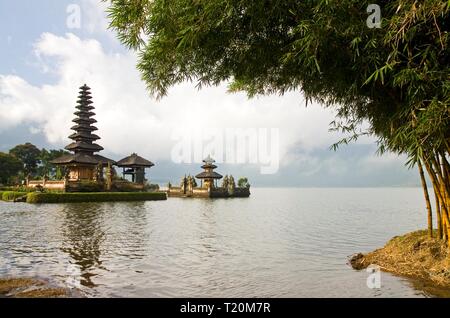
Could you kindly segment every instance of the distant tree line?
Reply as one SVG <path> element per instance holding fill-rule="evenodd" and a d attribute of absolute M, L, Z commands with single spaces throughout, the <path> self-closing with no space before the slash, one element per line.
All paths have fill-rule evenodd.
<path fill-rule="evenodd" d="M 46 176 L 52 179 L 61 179 L 64 175 L 63 168 L 56 166 L 50 162 L 56 158 L 69 153 L 66 151 L 61 149 L 57 150 L 54 149 L 48 150 L 44 148 L 40 149 L 28 142 L 27 143 L 17 145 L 11 149 L 10 149 L 8 153 L 0 152 L 0 184 L 7 185 L 18 184 L 26 178 L 28 177 L 32 179 L 39 178 Z"/>

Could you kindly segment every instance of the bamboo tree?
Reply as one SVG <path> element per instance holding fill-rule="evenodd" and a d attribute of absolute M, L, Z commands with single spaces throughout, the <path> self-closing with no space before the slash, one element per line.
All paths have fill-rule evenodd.
<path fill-rule="evenodd" d="M 427 185 L 424 174 L 422 164 L 420 160 L 418 160 L 417 165 L 419 170 L 419 174 L 420 176 L 423 189 L 426 202 L 427 211 L 428 219 L 428 231 L 429 237 L 433 238 L 433 232 L 432 213 L 432 209 L 429 196 Z"/>
<path fill-rule="evenodd" d="M 166 95 L 170 86 L 187 81 L 196 81 L 199 87 L 229 82 L 229 91 L 245 91 L 250 96 L 261 94 L 282 94 L 291 90 L 301 90 L 308 100 L 315 100 L 328 107 L 336 107 L 337 117 L 332 128 L 354 135 L 341 143 L 346 143 L 364 134 L 377 136 L 381 154 L 384 149 L 408 156 L 412 166 L 418 163 L 428 211 L 429 225 L 432 230 L 432 211 L 423 171 L 425 165 L 435 191 L 437 223 L 441 225 L 442 237 L 449 238 L 450 187 L 449 166 L 446 158 L 450 153 L 450 36 L 448 18 L 450 11 L 450 2 L 441 0 L 419 1 L 399 0 L 385 1 L 383 8 L 383 32 L 375 32 L 364 25 L 366 3 L 359 1 L 267 1 L 262 5 L 259 1 L 243 0 L 235 1 L 147 0 L 133 1 L 111 0 L 109 7 L 110 27 L 114 29 L 123 44 L 140 53 L 138 67 L 150 93 L 160 97 Z M 369 122 L 369 129 L 361 134 L 355 131 L 362 122 Z"/>
<path fill-rule="evenodd" d="M 441 208 L 441 203 L 438 196 L 436 186 L 433 184 L 434 195 L 435 199 L 435 206 L 437 223 L 438 237 L 438 239 L 442 239 L 443 237 L 442 223 Z"/>
<path fill-rule="evenodd" d="M 424 162 L 425 166 L 434 185 L 438 195 L 440 201 L 443 202 L 445 197 L 444 194 L 444 189 L 443 185 L 440 184 L 437 175 L 438 174 L 434 171 L 432 166 L 428 161 L 424 160 Z M 448 208 L 446 204 L 444 204 L 440 206 L 442 207 L 441 212 L 443 223 L 442 221 L 443 227 L 444 237 L 448 242 L 450 248 L 450 240 L 448 240 L 448 239 L 450 232 L 449 213 Z"/>

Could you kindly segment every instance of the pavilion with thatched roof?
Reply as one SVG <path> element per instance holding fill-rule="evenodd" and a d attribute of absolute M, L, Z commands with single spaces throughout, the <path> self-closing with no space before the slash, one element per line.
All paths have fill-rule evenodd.
<path fill-rule="evenodd" d="M 142 184 L 145 182 L 145 169 L 154 166 L 154 163 L 148 160 L 141 157 L 135 153 L 120 160 L 116 164 L 117 166 L 123 168 L 123 177 L 125 178 L 126 175 L 130 175 L 132 180 L 131 181 L 135 183 Z"/>

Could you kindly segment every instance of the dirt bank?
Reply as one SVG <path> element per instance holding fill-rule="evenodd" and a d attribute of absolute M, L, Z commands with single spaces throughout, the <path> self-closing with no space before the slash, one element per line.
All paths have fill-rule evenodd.
<path fill-rule="evenodd" d="M 358 270 L 363 269 L 372 264 L 379 265 L 384 271 L 399 275 L 430 282 L 439 287 L 450 288 L 450 252 L 444 241 L 431 238 L 429 238 L 427 231 L 416 231 L 401 236 L 397 236 L 393 238 L 382 248 L 366 254 L 356 254 L 352 256 L 349 262 L 352 267 Z"/>
<path fill-rule="evenodd" d="M 76 297 L 72 291 L 68 289 L 52 286 L 47 282 L 43 280 L 39 279 L 29 278 L 0 278 L 0 297 L 17 298 L 61 298 Z"/>

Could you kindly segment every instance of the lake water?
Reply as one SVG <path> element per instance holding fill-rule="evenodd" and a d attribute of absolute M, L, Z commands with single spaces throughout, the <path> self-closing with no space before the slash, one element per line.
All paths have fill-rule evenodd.
<path fill-rule="evenodd" d="M 62 285 L 78 286 L 87 297 L 336 297 L 422 297 L 432 295 L 427 287 L 410 280 L 382 273 L 380 290 L 367 288 L 368 272 L 352 270 L 346 263 L 348 256 L 356 252 L 366 252 L 382 246 L 393 236 L 426 227 L 426 212 L 421 188 L 360 188 L 356 189 L 254 188 L 250 198 L 218 199 L 194 199 L 170 198 L 166 201 L 143 202 L 35 205 L 0 202 L 0 276 L 34 276 L 47 277 Z"/>

